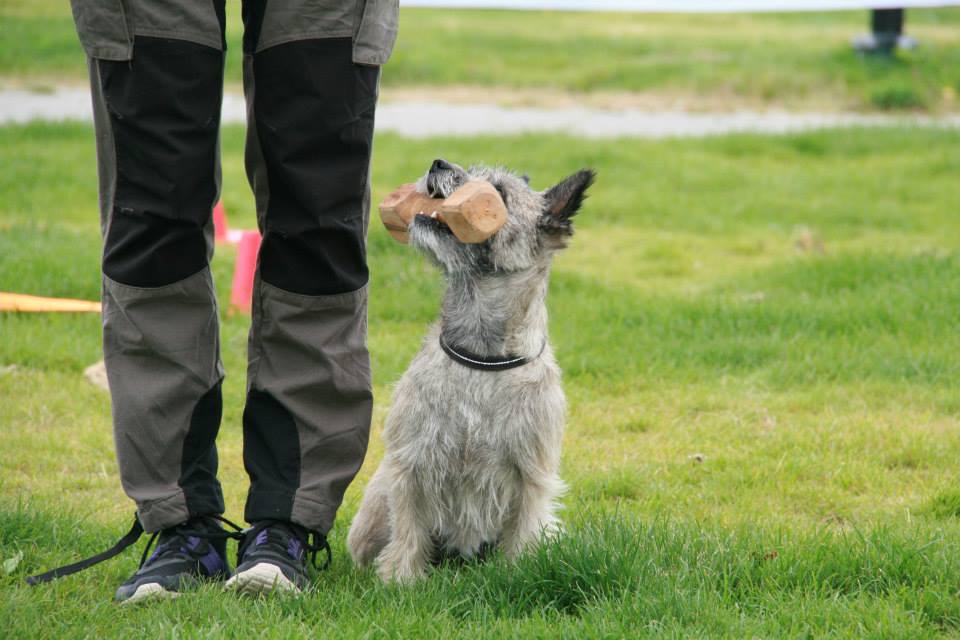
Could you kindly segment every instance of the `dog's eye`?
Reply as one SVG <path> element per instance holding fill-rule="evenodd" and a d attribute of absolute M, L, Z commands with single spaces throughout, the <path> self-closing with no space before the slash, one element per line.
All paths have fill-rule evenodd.
<path fill-rule="evenodd" d="M 492 186 L 494 186 L 505 203 L 507 202 L 507 195 L 506 190 L 501 186 L 503 185 L 496 184 Z"/>

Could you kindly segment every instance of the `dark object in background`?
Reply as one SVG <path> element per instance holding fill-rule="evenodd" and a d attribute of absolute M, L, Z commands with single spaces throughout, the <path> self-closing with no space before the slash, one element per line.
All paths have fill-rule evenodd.
<path fill-rule="evenodd" d="M 908 50 L 914 49 L 917 44 L 915 39 L 902 33 L 905 15 L 905 9 L 873 9 L 871 16 L 871 33 L 854 39 L 853 46 L 859 52 L 867 54 L 889 55 L 897 48 Z"/>

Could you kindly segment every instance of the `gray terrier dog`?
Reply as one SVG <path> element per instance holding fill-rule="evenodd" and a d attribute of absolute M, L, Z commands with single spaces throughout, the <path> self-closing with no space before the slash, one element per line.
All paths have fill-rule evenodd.
<path fill-rule="evenodd" d="M 346 540 L 354 561 L 361 567 L 374 561 L 383 581 L 411 582 L 425 575 L 430 564 L 445 558 L 478 558 L 497 546 L 511 558 L 546 534 L 558 532 L 557 499 L 565 488 L 558 474 L 565 410 L 560 371 L 547 338 L 546 294 L 552 258 L 572 234 L 571 218 L 579 209 L 595 173 L 583 169 L 544 192 L 533 192 L 526 179 L 501 168 L 472 167 L 468 170 L 438 159 L 416 185 L 419 192 L 445 198 L 468 180 L 486 180 L 498 189 L 508 209 L 507 223 L 483 244 L 462 244 L 438 218 L 418 214 L 409 228 L 410 244 L 432 258 L 448 280 L 440 322 L 433 326 L 396 388 L 384 432 L 386 455 L 370 482 Z"/>

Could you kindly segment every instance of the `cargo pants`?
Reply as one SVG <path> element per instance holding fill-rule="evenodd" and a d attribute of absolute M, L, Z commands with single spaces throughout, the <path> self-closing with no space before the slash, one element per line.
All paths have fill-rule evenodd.
<path fill-rule="evenodd" d="M 369 168 L 380 65 L 388 59 L 397 33 L 398 0 L 243 0 L 243 77 L 248 109 L 246 169 L 255 197 L 262 240 L 257 269 L 248 352 L 246 407 L 243 414 L 244 464 L 251 481 L 245 511 L 245 520 L 285 519 L 325 534 L 365 454 L 373 405 L 366 340 L 367 278 L 365 241 L 369 203 Z M 176 525 L 196 516 L 223 513 L 216 443 L 222 412 L 218 312 L 209 264 L 213 251 L 212 208 L 220 194 L 219 131 L 225 48 L 225 0 L 71 0 L 77 30 L 89 60 L 98 159 L 103 257 L 103 344 L 111 397 L 116 449 L 123 489 L 136 502 L 140 521 L 148 533 Z"/>

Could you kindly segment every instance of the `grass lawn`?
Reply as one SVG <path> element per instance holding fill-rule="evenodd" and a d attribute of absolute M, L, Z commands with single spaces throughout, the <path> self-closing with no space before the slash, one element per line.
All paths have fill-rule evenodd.
<path fill-rule="evenodd" d="M 695 109 L 772 106 L 802 109 L 916 110 L 936 112 L 957 111 L 960 106 L 960 9 L 909 10 L 906 30 L 922 42 L 918 50 L 899 54 L 891 60 L 863 59 L 851 51 L 850 38 L 867 30 L 867 11 L 791 14 L 682 15 L 483 11 L 403 9 L 397 49 L 382 78 L 388 94 L 397 88 L 463 86 L 488 87 L 523 89 L 527 100 L 553 100 L 565 93 L 604 92 L 642 94 L 645 102 L 664 106 L 679 104 Z M 67 3 L 62 0 L 4 0 L 0 8 L 0 76 L 15 83 L 42 88 L 58 82 L 85 82 L 85 66 Z M 240 87 L 241 30 L 239 1 L 228 2 L 228 82 Z M 623 97 L 610 96 L 612 103 L 622 102 Z"/>
<path fill-rule="evenodd" d="M 374 200 L 424 170 L 434 157 L 502 163 L 530 173 L 538 189 L 585 165 L 600 172 L 572 247 L 558 258 L 550 290 L 551 329 L 571 405 L 561 473 L 572 487 L 565 501 L 569 536 L 511 566 L 500 560 L 458 571 L 448 567 L 411 590 L 380 587 L 372 572 L 352 570 L 342 541 L 364 485 L 383 452 L 379 436 L 392 382 L 401 374 L 437 311 L 442 281 L 424 261 L 371 224 L 370 339 L 376 386 L 375 432 L 367 464 L 350 490 L 332 538 L 336 560 L 314 596 L 246 603 L 210 588 L 175 601 L 133 610 L 111 604 L 114 586 L 137 566 L 134 552 L 69 579 L 31 590 L 21 584 L 23 576 L 103 549 L 127 528 L 133 506 L 122 496 L 113 459 L 108 396 L 83 380 L 82 369 L 100 357 L 98 316 L 0 314 L 0 560 L 24 555 L 7 576 L 0 569 L 0 614 L 8 637 L 120 636 L 409 637 L 640 637 L 931 637 L 960 635 L 960 436 L 960 217 L 960 132 L 890 129 L 829 131 L 781 137 L 735 136 L 702 140 L 589 142 L 551 137 L 404 140 L 389 135 L 376 140 Z M 0 130 L 0 290 L 97 299 L 99 250 L 92 132 L 86 125 L 37 125 Z M 239 520 L 246 486 L 240 455 L 246 317 L 224 314 L 225 414 L 219 443 L 229 517 Z M 253 226 L 252 201 L 242 173 L 242 130 L 228 127 L 224 134 L 224 198 L 232 226 Z M 221 298 L 225 301 L 235 253 L 221 247 L 213 263 Z"/>

